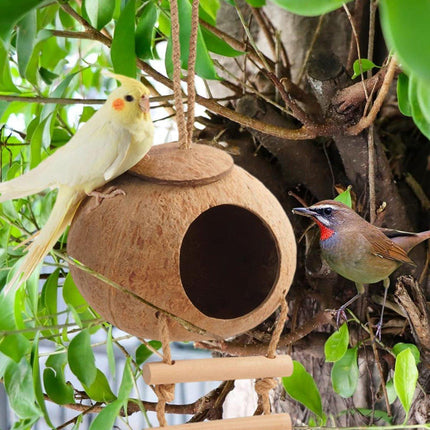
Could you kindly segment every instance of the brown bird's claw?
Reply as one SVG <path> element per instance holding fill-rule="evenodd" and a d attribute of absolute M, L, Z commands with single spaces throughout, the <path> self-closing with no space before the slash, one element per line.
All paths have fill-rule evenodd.
<path fill-rule="evenodd" d="M 95 190 L 89 193 L 88 196 L 95 197 L 95 204 L 93 205 L 89 208 L 89 212 L 90 212 L 97 208 L 101 203 L 104 199 L 109 199 L 113 198 L 118 195 L 126 195 L 125 191 L 114 186 L 110 187 L 104 191 L 99 191 Z"/>
<path fill-rule="evenodd" d="M 336 312 L 336 325 L 338 330 L 340 325 L 341 320 L 343 320 L 347 321 L 347 317 L 345 311 L 346 306 L 341 306 Z"/>

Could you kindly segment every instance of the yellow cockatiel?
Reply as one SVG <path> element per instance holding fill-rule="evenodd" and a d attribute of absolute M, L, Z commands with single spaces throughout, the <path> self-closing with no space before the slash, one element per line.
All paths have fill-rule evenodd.
<path fill-rule="evenodd" d="M 52 211 L 46 223 L 32 242 L 18 272 L 6 287 L 5 292 L 15 285 L 26 281 L 37 266 L 53 246 L 72 219 L 77 208 L 84 197 L 129 169 L 142 159 L 152 146 L 154 130 L 149 108 L 149 91 L 140 81 L 120 75 L 108 74 L 120 81 L 122 85 L 111 93 L 103 106 L 78 131 L 69 142 L 43 161 L 38 166 L 21 176 L 0 184 L 0 202 L 23 197 L 40 192 L 48 188 L 58 188 L 58 195 Z"/>

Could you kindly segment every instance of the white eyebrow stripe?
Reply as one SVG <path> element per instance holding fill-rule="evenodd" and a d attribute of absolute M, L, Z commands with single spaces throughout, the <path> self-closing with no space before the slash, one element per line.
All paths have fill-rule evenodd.
<path fill-rule="evenodd" d="M 330 205 L 320 205 L 316 206 L 312 206 L 308 208 L 312 210 L 324 209 L 329 208 L 334 210 L 335 209 L 334 206 Z"/>

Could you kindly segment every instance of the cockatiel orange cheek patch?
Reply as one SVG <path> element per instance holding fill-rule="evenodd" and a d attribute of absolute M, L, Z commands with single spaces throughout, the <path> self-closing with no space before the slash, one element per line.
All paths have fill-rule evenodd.
<path fill-rule="evenodd" d="M 116 98 L 112 103 L 112 106 L 115 110 L 120 111 L 124 108 L 125 104 L 124 100 L 120 98 Z"/>

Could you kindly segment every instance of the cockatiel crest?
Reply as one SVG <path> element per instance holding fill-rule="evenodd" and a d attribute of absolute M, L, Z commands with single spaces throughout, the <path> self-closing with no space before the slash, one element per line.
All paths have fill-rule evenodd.
<path fill-rule="evenodd" d="M 103 106 L 77 132 L 66 145 L 60 148 L 36 167 L 19 177 L 0 184 L 0 202 L 23 197 L 40 192 L 48 188 L 59 188 L 55 204 L 48 220 L 29 247 L 18 272 L 5 288 L 6 293 L 12 286 L 27 280 L 33 271 L 53 246 L 72 219 L 76 210 L 83 199 L 108 182 L 128 170 L 143 158 L 152 146 L 154 130 L 150 115 L 149 98 L 150 92 L 141 82 L 125 76 L 109 73 L 110 77 L 117 79 L 122 85 L 112 92 Z"/>

